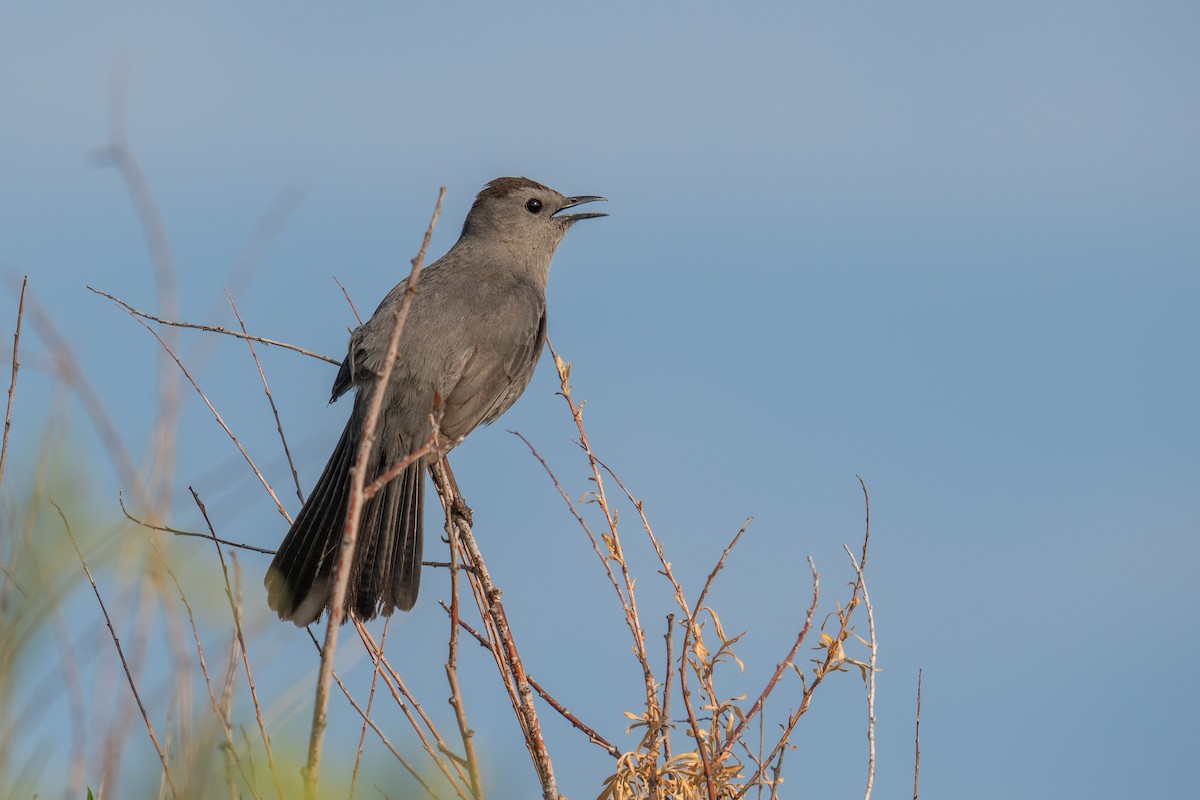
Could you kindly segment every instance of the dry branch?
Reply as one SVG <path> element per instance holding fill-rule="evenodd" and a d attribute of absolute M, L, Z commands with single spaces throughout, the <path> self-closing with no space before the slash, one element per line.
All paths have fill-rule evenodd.
<path fill-rule="evenodd" d="M 376 379 L 363 429 L 357 458 L 351 473 L 351 488 L 346 519 L 337 562 L 334 569 L 330 609 L 314 706 L 314 712 L 307 763 L 303 771 L 305 782 L 305 797 L 315 800 L 323 736 L 327 723 L 328 700 L 339 629 L 344 616 L 345 596 L 351 572 L 364 499 L 365 471 L 375 444 L 376 429 L 388 383 L 396 360 L 399 342 L 416 290 L 418 278 L 433 231 L 436 225 L 445 191 L 442 187 L 429 225 L 417 256 L 413 258 L 405 296 L 398 310 L 382 367 Z"/>
<path fill-rule="evenodd" d="M 136 317 L 170 327 L 193 329 L 225 335 L 297 352 L 303 355 L 335 365 L 340 365 L 342 361 L 284 342 L 231 330 L 224 327 L 184 322 L 167 319 L 139 310 L 125 301 L 109 293 L 87 285 L 86 288 L 95 293 L 111 300 L 119 305 L 122 309 Z"/>
<path fill-rule="evenodd" d="M 18 356 L 26 290 L 28 282 L 28 274 L 23 279 L 21 286 L 17 317 L 13 341 L 10 387 L 8 393 L 2 444 L 0 448 L 0 483 L 2 483 L 7 458 L 13 406 L 19 366 Z"/>
<path fill-rule="evenodd" d="M 81 563 L 103 614 L 112 640 L 122 664 L 123 669 L 148 733 L 162 766 L 164 778 L 171 792 L 172 797 L 179 798 L 179 793 L 175 787 L 165 752 L 159 741 L 139 693 L 119 638 L 116 633 L 107 609 L 91 571 L 77 543 L 65 514 L 55 501 L 50 501 L 62 520 L 64 528 Z"/>
<path fill-rule="evenodd" d="M 918 678 L 915 731 L 914 740 L 915 750 L 914 769 L 913 800 L 918 800 L 919 779 L 921 750 L 920 745 L 920 723 L 922 692 L 922 686 L 923 670 L 918 670 Z"/>
<path fill-rule="evenodd" d="M 582 721 L 551 695 L 531 676 L 527 675 L 530 686 L 556 711 L 577 729 L 586 735 L 590 741 L 603 749 L 615 758 L 619 758 L 621 754 L 620 750 L 592 728 Z M 494 654 L 494 647 L 485 637 L 464 620 L 458 619 L 458 626 L 469 633 L 477 642 L 483 648 Z M 438 601 L 448 615 L 452 613 L 451 609 L 444 602 Z"/>
<path fill-rule="evenodd" d="M 226 595 L 230 605 L 237 640 L 255 711 L 256 720 L 268 760 L 268 764 L 278 795 L 283 796 L 282 786 L 272 749 L 270 738 L 267 732 L 250 664 L 242 626 L 240 604 L 235 600 L 224 555 L 217 538 L 206 508 L 193 487 L 188 488 L 211 534 L 223 573 Z"/>

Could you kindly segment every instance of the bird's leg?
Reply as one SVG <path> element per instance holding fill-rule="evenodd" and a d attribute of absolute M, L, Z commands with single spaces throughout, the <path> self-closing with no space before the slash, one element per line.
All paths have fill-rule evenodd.
<path fill-rule="evenodd" d="M 444 457 L 430 463 L 429 469 L 439 495 L 448 501 L 452 515 L 464 520 L 468 524 L 473 524 L 472 511 L 463 498 L 449 464 Z"/>

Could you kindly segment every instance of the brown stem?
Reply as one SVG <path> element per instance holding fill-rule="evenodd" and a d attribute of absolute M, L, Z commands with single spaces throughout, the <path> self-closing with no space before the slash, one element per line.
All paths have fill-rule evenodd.
<path fill-rule="evenodd" d="M 20 337 L 24 308 L 25 295 L 28 282 L 28 274 L 22 280 L 13 344 L 10 388 L 8 394 L 2 444 L 0 448 L 0 481 L 2 483 L 7 457 L 13 406 L 18 372 L 19 368 L 18 354 Z"/>
<path fill-rule="evenodd" d="M 303 771 L 306 800 L 315 800 L 324 732 L 327 726 L 328 703 L 339 630 L 344 616 L 345 596 L 351 572 L 364 499 L 365 470 L 374 447 L 376 430 L 386 388 L 396 361 L 399 340 L 412 303 L 425 254 L 439 215 L 446 189 L 442 187 L 429 225 L 419 252 L 413 259 L 405 296 L 397 313 L 382 367 L 375 383 L 368 409 L 355 465 L 351 470 L 351 489 L 339 555 L 334 571 L 330 610 L 317 685 L 307 762 Z"/>

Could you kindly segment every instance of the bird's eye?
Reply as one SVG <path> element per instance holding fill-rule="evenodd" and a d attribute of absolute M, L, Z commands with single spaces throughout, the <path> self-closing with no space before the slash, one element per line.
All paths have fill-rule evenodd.
<path fill-rule="evenodd" d="M 526 203 L 524 208 L 532 214 L 539 214 L 543 208 L 543 204 L 542 201 L 536 198 L 531 198 Z"/>

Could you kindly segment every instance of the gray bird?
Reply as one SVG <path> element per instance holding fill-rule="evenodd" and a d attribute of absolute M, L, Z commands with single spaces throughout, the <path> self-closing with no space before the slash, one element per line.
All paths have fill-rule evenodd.
<path fill-rule="evenodd" d="M 430 417 L 438 404 L 441 437 L 452 445 L 478 426 L 498 419 L 527 388 L 542 350 L 546 327 L 546 289 L 552 256 L 568 229 L 578 220 L 606 216 L 601 213 L 563 214 L 564 210 L 605 198 L 593 196 L 566 197 L 530 179 L 508 177 L 495 179 L 480 192 L 466 218 L 459 240 L 444 256 L 423 270 L 400 341 L 398 358 L 385 390 L 376 443 L 365 477 L 366 485 L 423 444 L 432 432 Z M 300 627 L 316 621 L 331 602 L 333 575 L 347 511 L 353 467 L 373 390 L 405 291 L 406 281 L 391 289 L 371 318 L 352 333 L 346 357 L 333 384 L 331 403 L 353 387 L 357 389 L 350 418 L 328 463 L 277 552 L 265 578 L 271 608 Z M 427 458 L 411 466 L 364 504 L 346 602 L 347 612 L 363 620 L 413 607 L 418 594 L 422 560 L 424 477 Z"/>

